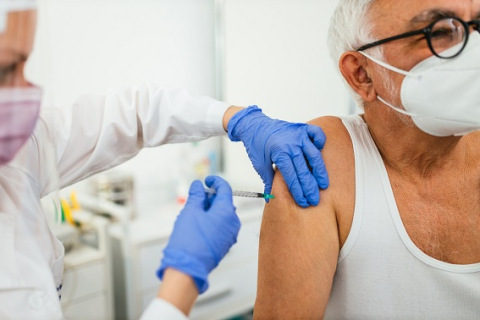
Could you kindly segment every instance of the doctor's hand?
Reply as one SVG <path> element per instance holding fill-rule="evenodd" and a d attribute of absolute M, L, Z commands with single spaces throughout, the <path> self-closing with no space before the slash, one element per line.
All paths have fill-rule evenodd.
<path fill-rule="evenodd" d="M 185 206 L 177 218 L 167 246 L 164 251 L 164 255 L 160 268 L 156 273 L 161 280 L 167 268 L 172 268 L 182 272 L 192 277 L 200 294 L 208 288 L 208 275 L 214 269 L 236 241 L 241 224 L 234 207 L 231 188 L 227 182 L 219 177 L 209 176 L 205 181 L 207 186 L 216 190 L 216 194 L 210 196 L 206 193 L 202 183 L 198 180 L 193 182 L 189 191 L 189 197 Z"/>
<path fill-rule="evenodd" d="M 323 148 L 326 138 L 321 128 L 307 124 L 293 123 L 272 119 L 263 114 L 260 108 L 256 106 L 251 106 L 236 113 L 230 120 L 228 124 L 228 134 L 231 141 L 243 141 L 249 157 L 255 169 L 261 177 L 265 185 L 265 193 L 271 192 L 274 173 L 273 162 L 281 172 L 295 201 L 301 206 L 318 205 L 320 198 L 318 188 L 326 189 L 330 183 L 320 150 Z"/>

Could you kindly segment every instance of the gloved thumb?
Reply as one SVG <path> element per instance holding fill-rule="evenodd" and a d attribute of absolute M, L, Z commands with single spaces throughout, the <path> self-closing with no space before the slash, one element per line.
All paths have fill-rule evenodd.
<path fill-rule="evenodd" d="M 189 196 L 186 203 L 185 207 L 189 207 L 191 206 L 196 207 L 203 208 L 206 197 L 206 195 L 205 190 L 201 181 L 197 180 L 196 180 L 192 182 L 192 183 L 189 190 Z"/>
<path fill-rule="evenodd" d="M 218 176 L 208 176 L 205 180 L 206 185 L 210 188 L 212 188 L 216 190 L 216 197 L 215 202 L 218 203 L 231 203 L 233 202 L 232 195 L 232 191 L 231 187 L 228 183 L 228 182 Z"/>

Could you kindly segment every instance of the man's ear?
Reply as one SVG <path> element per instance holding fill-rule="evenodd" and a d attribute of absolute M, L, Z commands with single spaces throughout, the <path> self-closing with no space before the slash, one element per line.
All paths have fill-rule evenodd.
<path fill-rule="evenodd" d="M 371 102 L 377 99 L 377 94 L 374 87 L 372 82 L 366 69 L 366 58 L 358 52 L 349 51 L 344 53 L 341 57 L 339 63 L 339 67 L 341 72 L 343 76 L 347 82 L 356 93 L 360 95 L 364 102 Z"/>

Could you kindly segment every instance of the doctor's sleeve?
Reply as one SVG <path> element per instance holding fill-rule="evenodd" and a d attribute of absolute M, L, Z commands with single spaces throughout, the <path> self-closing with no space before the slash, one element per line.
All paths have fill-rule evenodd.
<path fill-rule="evenodd" d="M 111 168 L 122 163 L 136 155 L 144 147 L 153 147 L 171 143 L 197 141 L 225 134 L 222 122 L 223 116 L 229 105 L 208 97 L 191 95 L 185 90 L 168 89 L 147 84 L 129 88 L 110 90 L 104 95 L 84 95 L 75 100 L 69 108 L 50 110 L 46 109 L 42 116 L 42 120 L 48 129 L 48 137 L 44 137 L 52 140 L 55 146 L 60 178 L 60 189 L 97 173 Z M 52 190 L 44 190 L 45 195 Z"/>
<path fill-rule="evenodd" d="M 158 298 L 155 298 L 144 311 L 140 319 L 141 320 L 154 320 L 159 319 L 180 320 L 187 320 L 188 318 L 180 311 L 175 307 L 166 301 Z"/>

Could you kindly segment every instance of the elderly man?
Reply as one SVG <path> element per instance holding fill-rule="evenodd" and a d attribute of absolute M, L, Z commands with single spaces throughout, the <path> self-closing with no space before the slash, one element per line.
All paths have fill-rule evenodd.
<path fill-rule="evenodd" d="M 321 192 L 322 201 L 318 207 L 302 209 L 294 203 L 280 174 L 275 177 L 273 189 L 276 199 L 265 207 L 260 239 L 258 291 L 254 314 L 258 318 L 312 319 L 316 318 L 355 319 L 478 319 L 480 315 L 480 138 L 479 128 L 480 30 L 480 0 L 403 0 L 340 0 L 332 21 L 330 35 L 332 53 L 344 78 L 364 108 L 364 114 L 339 118 L 328 117 L 317 119 L 311 122 L 322 127 L 329 138 L 323 153 L 331 178 L 330 189 Z"/>

